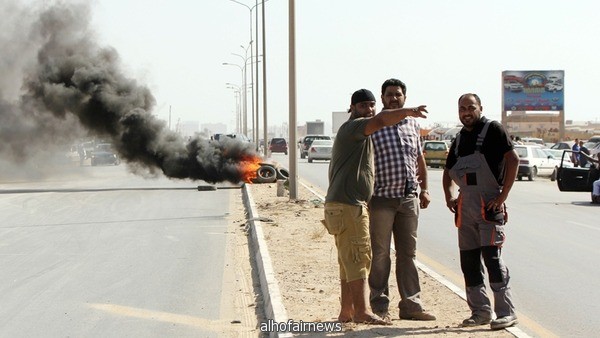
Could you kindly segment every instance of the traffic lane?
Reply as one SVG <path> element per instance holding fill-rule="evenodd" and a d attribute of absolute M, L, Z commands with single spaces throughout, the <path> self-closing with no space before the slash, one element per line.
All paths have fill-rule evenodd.
<path fill-rule="evenodd" d="M 515 183 L 516 194 L 509 198 L 511 212 L 508 226 L 508 239 L 504 256 L 507 261 L 516 263 L 509 266 L 512 272 L 516 299 L 522 310 L 527 312 L 532 319 L 560 336 L 593 336 L 600 328 L 600 324 L 596 319 L 600 312 L 600 294 L 589 291 L 594 290 L 600 277 L 600 272 L 596 269 L 590 269 L 598 256 L 597 242 L 600 238 L 600 225 L 597 221 L 598 209 L 589 204 L 589 193 L 563 193 L 559 191 L 555 182 L 541 179 L 534 182 Z M 583 299 L 586 305 L 581 305 Z"/>
<path fill-rule="evenodd" d="M 597 209 L 589 205 L 589 193 L 561 193 L 555 183 L 546 178 L 539 178 L 535 181 L 516 181 L 508 200 L 509 222 L 507 226 L 507 239 L 503 256 L 511 271 L 513 288 L 519 312 L 530 319 L 523 318 L 519 326 L 534 336 L 546 336 L 557 334 L 564 336 L 572 335 L 574 325 L 577 332 L 590 333 L 599 330 L 595 318 L 600 312 L 596 307 L 600 302 L 595 293 L 590 296 L 590 290 L 594 290 L 594 282 L 600 278 L 597 271 L 588 271 L 597 252 L 593 243 L 598 241 L 597 229 L 600 225 L 597 221 Z M 446 208 L 441 182 L 443 170 L 428 168 L 429 188 L 432 200 L 428 208 L 421 210 L 417 258 L 457 285 L 462 286 L 463 282 L 458 253 L 457 235 L 452 213 Z M 318 166 L 312 166 L 299 160 L 299 170 L 301 178 L 312 177 L 309 181 L 326 191 L 327 172 Z M 581 306 L 581 300 L 591 298 L 591 306 Z M 583 286 L 573 290 L 573 277 Z"/>
<path fill-rule="evenodd" d="M 2 201 L 0 209 L 4 219 L 0 228 L 0 277 L 2 281 L 0 288 L 0 326 L 5 334 L 103 336 L 112 331 L 123 335 L 210 334 L 210 325 L 202 325 L 218 319 L 223 269 L 227 209 L 230 192 L 225 191 L 209 192 L 160 190 L 156 191 L 119 191 L 96 193 L 55 193 L 0 195 Z M 193 320 L 186 325 L 173 320 L 179 316 L 192 316 Z M 145 311 L 156 314 L 149 317 L 139 316 Z M 110 311 L 110 309 L 130 309 L 127 311 Z"/>
<path fill-rule="evenodd" d="M 302 159 L 298 157 L 297 161 L 298 171 L 298 176 L 305 181 L 324 192 L 327 192 L 328 182 L 328 170 L 330 161 L 324 160 L 315 160 L 309 164 L 307 159 Z M 276 162 L 285 168 L 289 168 L 289 155 L 285 155 L 280 153 L 272 153 L 269 158 L 268 161 Z"/>
<path fill-rule="evenodd" d="M 597 294 L 590 294 L 600 274 L 588 266 L 593 266 L 597 251 L 598 232 L 597 211 L 587 200 L 590 193 L 561 193 L 555 183 L 543 178 L 531 182 L 527 181 L 515 182 L 507 202 L 509 217 L 507 228 L 507 240 L 504 246 L 503 256 L 511 272 L 511 280 L 518 310 L 530 319 L 525 323 L 522 319 L 520 326 L 536 337 L 552 335 L 569 336 L 575 331 L 588 335 L 600 328 L 594 319 L 600 312 L 598 306 L 600 299 Z M 429 207 L 421 211 L 419 230 L 418 258 L 457 285 L 463 285 L 458 255 L 457 236 L 453 221 L 453 214 L 446 208 L 441 185 L 442 170 L 431 168 L 428 172 L 432 201 Z M 583 307 L 578 299 L 588 299 L 592 305 Z M 578 287 L 572 287 L 575 280 Z"/>

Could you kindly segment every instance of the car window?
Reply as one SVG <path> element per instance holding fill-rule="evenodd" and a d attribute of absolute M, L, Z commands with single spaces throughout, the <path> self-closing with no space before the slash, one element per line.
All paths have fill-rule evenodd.
<path fill-rule="evenodd" d="M 542 150 L 538 148 L 533 148 L 534 153 L 534 157 L 539 158 L 547 158 L 547 154 Z"/>
<path fill-rule="evenodd" d="M 102 151 L 109 152 L 113 149 L 112 148 L 111 144 L 98 144 L 96 148 L 97 151 Z"/>
<path fill-rule="evenodd" d="M 527 156 L 527 148 L 523 147 L 515 147 L 515 149 L 517 153 L 520 158 L 526 158 Z"/>
<path fill-rule="evenodd" d="M 281 138 L 275 138 L 271 140 L 271 144 L 276 144 L 285 145 L 286 143 L 285 139 Z"/>
<path fill-rule="evenodd" d="M 436 151 L 444 151 L 447 149 L 446 144 L 447 143 L 441 142 L 426 142 L 425 145 L 425 150 Z"/>
<path fill-rule="evenodd" d="M 313 146 L 318 145 L 318 146 L 329 145 L 333 145 L 333 141 L 331 140 L 314 140 L 311 145 Z"/>

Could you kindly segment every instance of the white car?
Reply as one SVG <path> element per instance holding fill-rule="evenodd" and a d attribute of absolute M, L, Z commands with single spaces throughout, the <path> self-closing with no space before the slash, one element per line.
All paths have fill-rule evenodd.
<path fill-rule="evenodd" d="M 308 162 L 311 163 L 315 160 L 331 160 L 333 144 L 334 140 L 319 139 L 315 139 L 311 144 L 308 150 Z"/>
<path fill-rule="evenodd" d="M 549 92 L 554 92 L 561 91 L 563 90 L 563 86 L 561 83 L 557 82 L 550 82 L 545 85 L 545 90 Z"/>
<path fill-rule="evenodd" d="M 556 172 L 559 165 L 560 167 L 560 161 L 557 162 L 553 155 L 547 153 L 540 146 L 534 145 L 515 145 L 514 147 L 519 157 L 519 166 L 517 176 L 517 180 L 522 180 L 523 177 L 527 177 L 529 181 L 535 180 L 537 176 L 546 176 L 552 178 L 556 178 Z"/>
<path fill-rule="evenodd" d="M 557 177 L 558 168 L 561 167 L 561 160 L 562 162 L 562 168 L 572 168 L 575 166 L 572 162 L 571 157 L 569 153 L 563 155 L 564 151 L 563 150 L 551 149 L 544 148 L 543 151 L 548 155 L 549 161 L 554 163 L 554 170 L 550 177 L 551 181 L 555 181 Z"/>
<path fill-rule="evenodd" d="M 523 90 L 523 84 L 522 84 L 518 82 L 509 82 L 508 87 L 507 89 L 511 91 L 512 92 L 519 92 Z"/>

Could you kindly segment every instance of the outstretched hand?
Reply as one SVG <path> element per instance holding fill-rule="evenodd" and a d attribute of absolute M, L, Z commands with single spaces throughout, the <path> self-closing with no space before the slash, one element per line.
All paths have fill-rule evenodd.
<path fill-rule="evenodd" d="M 416 117 L 427 118 L 427 115 L 423 113 L 428 113 L 428 111 L 426 109 L 426 105 L 421 105 L 417 107 L 411 109 L 411 114 L 410 116 Z"/>

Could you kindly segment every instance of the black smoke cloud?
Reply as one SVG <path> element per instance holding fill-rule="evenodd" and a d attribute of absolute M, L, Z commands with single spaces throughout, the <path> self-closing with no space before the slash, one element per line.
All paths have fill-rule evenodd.
<path fill-rule="evenodd" d="M 64 144 L 85 136 L 109 139 L 132 172 L 155 175 L 161 172 L 170 178 L 202 180 L 212 183 L 226 181 L 236 183 L 243 179 L 240 162 L 258 157 L 249 144 L 233 140 L 211 141 L 195 138 L 186 142 L 176 133 L 169 130 L 164 122 L 150 114 L 156 102 L 148 88 L 125 76 L 121 70 L 117 51 L 110 47 L 100 47 L 95 41 L 93 32 L 88 25 L 91 16 L 89 5 L 57 3 L 35 11 L 20 9 L 15 5 L 0 5 L 0 10 L 20 11 L 20 20 L 13 22 L 19 26 L 0 36 L 0 42 L 10 48 L 2 48 L 0 55 L 3 59 L 0 69 L 10 75 L 11 79 L 0 80 L 0 154 L 18 163 L 25 163 L 43 147 L 48 147 L 52 144 Z M 10 100 L 10 93 L 17 93 L 17 100 Z M 23 69 L 20 74 L 14 69 Z M 27 32 L 26 36 L 19 32 Z"/>

